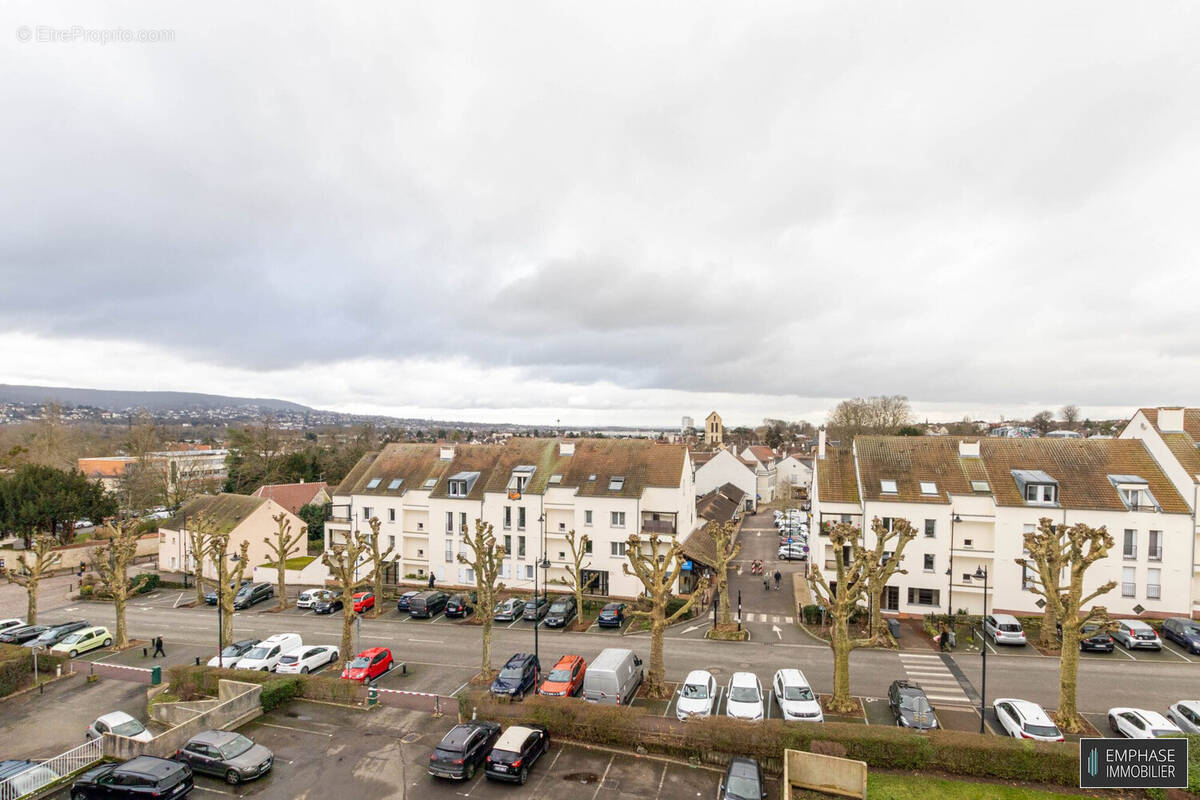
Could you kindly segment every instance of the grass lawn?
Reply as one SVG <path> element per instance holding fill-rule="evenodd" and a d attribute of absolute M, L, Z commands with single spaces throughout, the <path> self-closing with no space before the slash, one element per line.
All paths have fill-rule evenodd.
<path fill-rule="evenodd" d="M 1046 791 L 991 783 L 974 783 L 932 778 L 879 774 L 869 774 L 868 779 L 868 800 L 927 800 L 934 797 L 949 800 L 1076 800 L 1080 795 Z"/>
<path fill-rule="evenodd" d="M 284 563 L 286 570 L 301 570 L 307 566 L 316 559 L 316 556 L 301 556 L 287 559 Z M 276 568 L 276 562 L 268 562 L 258 566 L 266 568 Z"/>

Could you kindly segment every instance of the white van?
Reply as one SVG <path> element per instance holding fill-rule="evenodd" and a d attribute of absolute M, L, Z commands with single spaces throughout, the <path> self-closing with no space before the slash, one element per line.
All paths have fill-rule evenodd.
<path fill-rule="evenodd" d="M 301 649 L 303 645 L 300 633 L 284 633 L 273 635 L 263 640 L 248 651 L 237 663 L 235 668 L 266 671 L 273 671 L 278 664 L 281 656 Z"/>
<path fill-rule="evenodd" d="M 641 659 L 628 649 L 620 648 L 605 648 L 588 666 L 584 678 L 583 697 L 588 702 L 606 704 L 629 705 L 644 678 Z"/>

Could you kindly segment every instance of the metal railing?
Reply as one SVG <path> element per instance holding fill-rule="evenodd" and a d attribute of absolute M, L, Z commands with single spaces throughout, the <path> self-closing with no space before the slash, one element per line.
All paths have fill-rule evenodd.
<path fill-rule="evenodd" d="M 1136 597 L 1136 583 L 1132 582 L 1122 582 L 1122 597 Z"/>
<path fill-rule="evenodd" d="M 23 796 L 32 794 L 55 780 L 51 775 L 61 778 L 66 778 L 102 760 L 104 756 L 102 739 L 92 739 L 79 746 L 39 763 L 31 764 L 28 769 L 0 781 L 0 797 L 4 800 L 14 800 Z"/>
<path fill-rule="evenodd" d="M 676 527 L 674 522 L 669 520 L 661 520 L 643 519 L 641 525 L 643 533 L 673 534 L 676 533 Z"/>
<path fill-rule="evenodd" d="M 1147 584 L 1147 599 L 1161 599 L 1161 586 L 1157 584 Z"/>

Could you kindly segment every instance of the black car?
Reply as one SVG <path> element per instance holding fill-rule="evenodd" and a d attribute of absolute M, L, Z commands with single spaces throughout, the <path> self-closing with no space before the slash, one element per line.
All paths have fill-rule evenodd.
<path fill-rule="evenodd" d="M 548 599 L 544 596 L 538 596 L 525 602 L 522 617 L 524 620 L 535 621 L 539 620 L 547 614 L 550 604 Z"/>
<path fill-rule="evenodd" d="M 619 627 L 625 622 L 626 616 L 626 604 L 617 602 L 610 602 L 603 607 L 600 612 L 596 623 L 601 627 Z"/>
<path fill-rule="evenodd" d="M 325 592 L 314 599 L 312 609 L 315 614 L 330 614 L 336 611 L 342 611 L 344 604 L 340 595 L 332 592 Z"/>
<path fill-rule="evenodd" d="M 50 647 L 57 643 L 70 633 L 91 626 L 87 621 L 79 620 L 71 622 L 53 625 L 48 628 L 35 638 L 25 642 L 25 646 L 30 647 L 36 646 L 43 647 Z"/>
<path fill-rule="evenodd" d="M 755 759 L 744 757 L 733 757 L 730 762 L 720 785 L 718 796 L 720 800 L 763 800 L 768 796 L 761 767 Z"/>
<path fill-rule="evenodd" d="M 209 666 L 218 666 L 222 664 L 226 666 L 231 666 L 251 649 L 261 642 L 257 639 L 247 639 L 238 641 L 228 645 L 222 650 L 219 657 L 215 657 L 209 661 Z"/>
<path fill-rule="evenodd" d="M 478 768 L 484 764 L 501 732 L 500 724 L 483 720 L 469 722 L 457 725 L 448 732 L 429 757 L 428 772 L 431 776 L 461 780 L 469 780 L 473 778 Z"/>
<path fill-rule="evenodd" d="M 234 599 L 233 607 L 237 609 L 247 608 L 259 602 L 269 599 L 274 596 L 274 587 L 270 584 L 262 583 L 241 586 Z"/>
<path fill-rule="evenodd" d="M 167 798 L 173 800 L 187 795 L 193 788 L 192 770 L 185 764 L 172 760 L 142 755 L 120 764 L 108 763 L 88 770 L 78 777 L 72 786 L 70 795 L 73 800 L 86 800 L 94 798 Z"/>
<path fill-rule="evenodd" d="M 208 591 L 204 596 L 206 604 L 215 606 L 217 603 L 217 592 L 215 588 Z M 237 586 L 231 581 L 228 588 L 232 591 L 237 591 L 253 582 L 249 579 L 243 579 L 239 585 Z"/>
<path fill-rule="evenodd" d="M 1200 653 L 1200 624 L 1187 618 L 1181 617 L 1173 617 L 1165 620 L 1162 627 L 1162 637 L 1172 640 L 1191 653 Z"/>
<path fill-rule="evenodd" d="M 410 600 L 420 594 L 420 591 L 411 590 L 403 593 L 397 600 L 397 611 L 408 612 L 410 609 Z"/>
<path fill-rule="evenodd" d="M 513 654 L 506 663 L 491 685 L 490 692 L 496 695 L 507 696 L 511 698 L 523 697 L 536 687 L 540 670 L 540 666 L 537 658 L 534 654 L 524 653 Z"/>
<path fill-rule="evenodd" d="M 7 629 L 0 633 L 0 642 L 15 644 L 22 644 L 38 637 L 49 629 L 48 625 L 26 625 Z"/>
<path fill-rule="evenodd" d="M 448 598 L 445 608 L 445 616 L 452 618 L 464 618 L 474 612 L 474 600 L 465 594 L 453 594 Z"/>
<path fill-rule="evenodd" d="M 935 713 L 924 691 L 917 683 L 905 680 L 897 680 L 890 685 L 888 693 L 889 706 L 898 725 L 919 730 L 938 729 L 939 725 Z"/>
<path fill-rule="evenodd" d="M 188 765 L 195 771 L 223 777 L 227 783 L 233 785 L 262 776 L 271 770 L 273 763 L 273 754 L 268 748 L 257 744 L 242 734 L 233 731 L 209 730 L 193 736 L 181 749 L 176 751 L 174 758 Z"/>
<path fill-rule="evenodd" d="M 577 613 L 576 603 L 573 596 L 557 597 L 549 608 L 544 620 L 544 624 L 549 627 L 562 627 L 574 619 Z"/>
<path fill-rule="evenodd" d="M 538 725 L 510 726 L 499 738 L 486 760 L 485 776 L 489 779 L 509 781 L 525 784 L 528 778 L 529 770 L 538 759 L 548 751 L 550 744 L 549 734 L 545 727 Z"/>
<path fill-rule="evenodd" d="M 419 594 L 411 598 L 409 602 L 409 611 L 412 618 L 430 618 L 442 612 L 446 605 L 449 596 L 442 591 L 431 590 Z"/>
<path fill-rule="evenodd" d="M 1079 645 L 1081 651 L 1113 652 L 1115 645 L 1112 636 L 1097 624 L 1085 624 L 1081 630 Z"/>

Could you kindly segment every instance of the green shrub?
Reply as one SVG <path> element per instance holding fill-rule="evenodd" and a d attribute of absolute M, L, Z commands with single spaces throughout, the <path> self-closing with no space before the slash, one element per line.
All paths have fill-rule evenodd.
<path fill-rule="evenodd" d="M 33 668 L 33 653 L 29 648 L 8 644 L 0 644 L 0 697 L 6 696 L 22 688 L 32 682 Z M 68 657 L 62 654 L 45 652 L 39 654 L 37 661 L 39 673 L 53 674 L 57 667 L 67 661 Z"/>
<path fill-rule="evenodd" d="M 804 623 L 814 625 L 819 624 L 821 617 L 821 609 L 819 605 L 813 604 L 809 604 L 802 607 L 802 614 Z"/>
<path fill-rule="evenodd" d="M 161 579 L 156 573 L 140 573 L 133 578 L 132 583 L 134 591 L 138 594 L 147 594 L 157 588 L 161 585 Z"/>
<path fill-rule="evenodd" d="M 263 684 L 262 703 L 264 710 L 268 711 L 295 697 L 347 704 L 354 703 L 360 684 L 331 677 L 306 675 L 282 677 L 270 672 L 226 669 L 203 666 L 182 665 L 167 668 L 166 674 L 171 693 L 185 700 L 192 700 L 207 696 L 217 696 L 220 679 Z"/>
<path fill-rule="evenodd" d="M 81 599 L 89 599 L 93 597 L 94 593 L 94 585 L 83 585 L 80 587 L 79 594 Z"/>
<path fill-rule="evenodd" d="M 268 681 L 263 684 L 261 699 L 261 704 L 264 712 L 269 712 L 301 694 L 302 684 L 300 676 L 290 676 Z"/>

